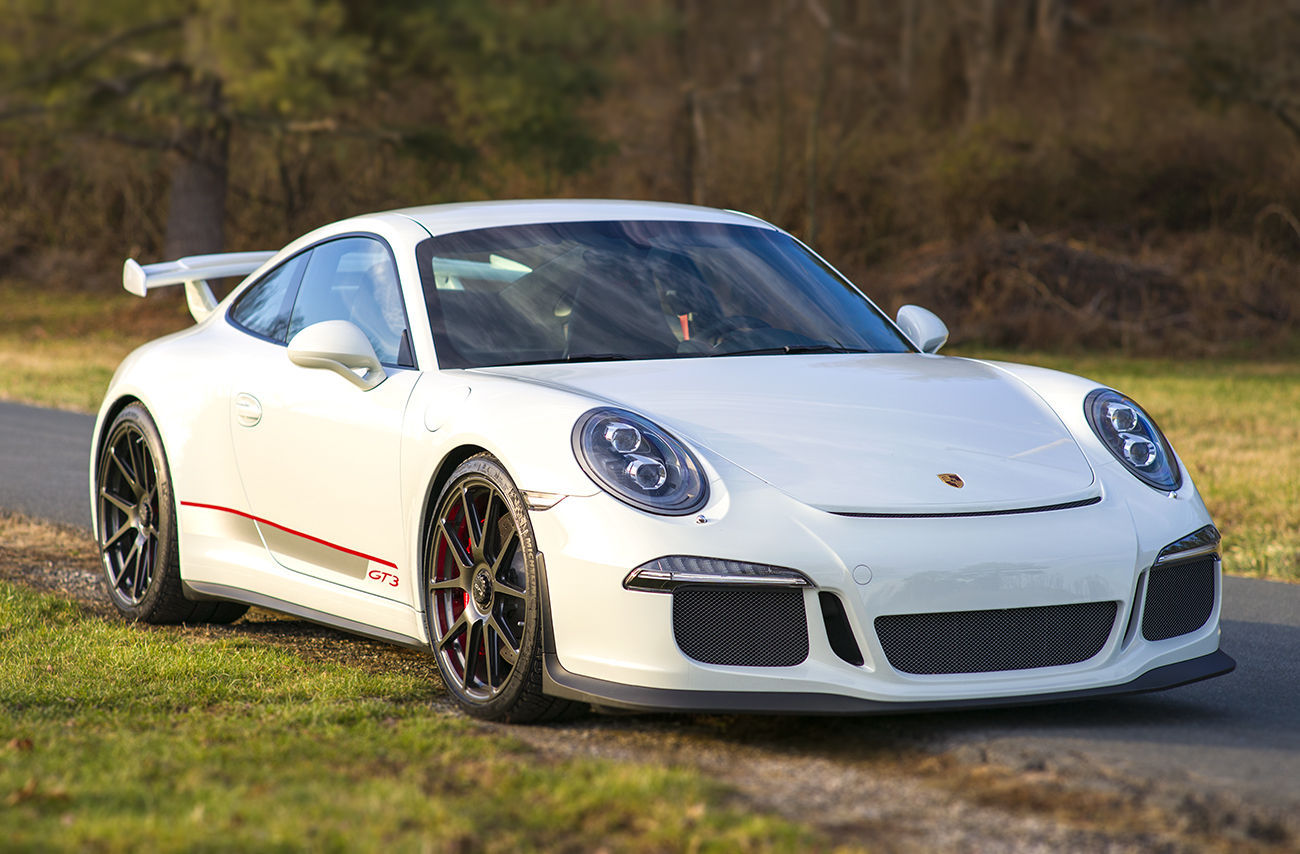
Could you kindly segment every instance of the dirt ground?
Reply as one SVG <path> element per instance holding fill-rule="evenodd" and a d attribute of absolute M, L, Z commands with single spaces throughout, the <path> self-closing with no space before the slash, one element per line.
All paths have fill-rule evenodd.
<path fill-rule="evenodd" d="M 691 767 L 731 788 L 739 804 L 816 827 L 836 844 L 885 851 L 1047 852 L 1052 851 L 1293 851 L 1300 842 L 1300 819 L 1196 787 L 1193 782 L 1140 779 L 1076 753 L 1049 757 L 991 752 L 967 746 L 956 751 L 931 743 L 885 718 L 873 720 L 878 733 L 854 739 L 848 750 L 833 735 L 845 723 L 820 718 L 696 715 L 590 715 L 564 724 L 540 727 L 481 724 L 485 731 L 501 731 L 532 746 L 541 757 L 594 757 L 637 764 Z M 121 619 L 107 600 L 93 543 L 85 533 L 0 513 L 0 579 L 69 598 L 103 619 Z M 384 671 L 400 670 L 438 679 L 432 660 L 424 654 L 350 636 L 260 608 L 230 626 L 199 626 L 162 629 L 198 638 L 244 636 L 283 646 L 307 658 Z M 457 714 L 450 699 L 438 700 L 433 714 Z"/>

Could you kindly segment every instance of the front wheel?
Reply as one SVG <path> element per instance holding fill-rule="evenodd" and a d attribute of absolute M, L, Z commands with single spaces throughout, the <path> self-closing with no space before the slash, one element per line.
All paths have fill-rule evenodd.
<path fill-rule="evenodd" d="M 542 619 L 536 544 L 522 498 L 505 469 L 491 456 L 484 454 L 469 458 L 456 469 L 442 491 L 426 527 L 424 543 L 424 612 L 433 655 L 448 690 L 466 713 L 482 719 L 523 723 L 556 719 L 568 712 L 573 704 L 542 694 Z"/>
<path fill-rule="evenodd" d="M 183 595 L 179 567 L 175 507 L 170 475 L 157 426 L 144 406 L 135 402 L 125 407 L 112 422 L 96 459 L 96 532 L 110 598 L 119 611 L 130 619 L 153 623 L 209 622 L 226 623 L 236 620 L 247 610 L 247 606 L 227 602 L 187 600 Z"/>

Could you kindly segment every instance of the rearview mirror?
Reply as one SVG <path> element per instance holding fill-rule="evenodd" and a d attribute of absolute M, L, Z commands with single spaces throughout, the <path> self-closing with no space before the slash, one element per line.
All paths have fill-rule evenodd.
<path fill-rule="evenodd" d="M 386 374 L 370 342 L 359 328 L 350 322 L 342 320 L 329 320 L 310 325 L 295 335 L 288 345 L 288 357 L 293 363 L 306 368 L 322 368 L 333 371 L 364 390 L 374 388 L 386 379 Z"/>
<path fill-rule="evenodd" d="M 938 316 L 926 309 L 915 305 L 905 305 L 899 309 L 897 316 L 897 324 L 912 343 L 924 353 L 935 354 L 946 342 L 949 335 L 948 328 Z"/>

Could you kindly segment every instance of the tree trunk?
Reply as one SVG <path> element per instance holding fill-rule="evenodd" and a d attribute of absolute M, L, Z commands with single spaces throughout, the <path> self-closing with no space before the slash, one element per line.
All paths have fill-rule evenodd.
<path fill-rule="evenodd" d="M 227 192 L 230 127 L 220 110 L 220 82 L 212 81 L 207 84 L 211 118 L 209 124 L 182 129 L 175 143 L 172 158 L 164 253 L 169 260 L 189 255 L 221 252 L 224 247 L 224 210 Z"/>
<path fill-rule="evenodd" d="M 787 127 L 788 101 L 786 79 L 788 46 L 789 42 L 787 20 L 790 4 L 785 0 L 774 0 L 772 25 L 775 44 L 775 123 L 775 164 L 773 168 L 767 208 L 765 214 L 769 219 L 778 220 L 784 193 L 787 152 Z"/>
<path fill-rule="evenodd" d="M 978 20 L 966 28 L 964 44 L 967 90 L 966 125 L 974 124 L 983 119 L 987 111 L 996 47 L 999 0 L 980 0 L 978 7 Z"/>
<path fill-rule="evenodd" d="M 817 213 L 820 179 L 820 146 L 824 111 L 833 71 L 835 38 L 840 19 L 839 0 L 831 0 L 828 7 L 822 42 L 819 73 L 808 125 L 806 180 L 806 217 L 805 240 L 810 245 L 814 245 L 817 237 L 818 225 Z"/>
<path fill-rule="evenodd" d="M 694 204 L 703 204 L 705 199 L 704 171 L 707 167 L 706 149 L 707 141 L 704 117 L 695 70 L 695 62 L 690 34 L 699 23 L 695 0 L 677 0 L 678 27 L 675 36 L 675 51 L 679 67 L 684 77 L 682 88 L 682 107 L 679 122 L 679 135 L 681 142 L 680 174 L 682 185 L 682 198 Z"/>
<path fill-rule="evenodd" d="M 913 84 L 915 53 L 915 45 L 918 11 L 917 6 L 918 0 L 903 0 L 901 7 L 901 20 L 899 46 L 899 87 L 904 100 L 910 100 Z"/>
<path fill-rule="evenodd" d="M 1038 0 L 1036 14 L 1036 28 L 1038 41 L 1045 54 L 1049 56 L 1055 55 L 1059 47 L 1065 22 L 1067 6 L 1067 0 Z"/>

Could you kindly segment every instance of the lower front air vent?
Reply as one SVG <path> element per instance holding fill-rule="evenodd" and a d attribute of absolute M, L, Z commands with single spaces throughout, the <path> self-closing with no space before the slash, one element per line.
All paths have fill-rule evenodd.
<path fill-rule="evenodd" d="M 831 592 L 823 591 L 818 594 L 828 640 L 833 651 L 841 659 L 856 666 L 863 665 L 864 659 L 847 617 L 843 603 L 839 596 Z"/>
<path fill-rule="evenodd" d="M 1212 613 L 1215 600 L 1216 574 L 1216 555 L 1208 555 L 1197 559 L 1157 566 L 1150 571 L 1142 623 L 1142 636 L 1149 641 L 1165 640 L 1195 631 L 1205 625 Z"/>
<path fill-rule="evenodd" d="M 1099 653 L 1113 630 L 1119 603 L 1104 601 L 1069 605 L 881 616 L 874 621 L 877 635 L 890 665 L 902 672 L 914 674 L 944 674 L 1006 671 L 1065 665 L 1084 661 Z"/>
<path fill-rule="evenodd" d="M 798 665 L 808 657 L 809 643 L 803 590 L 793 589 L 770 589 L 711 585 L 680 587 L 673 592 L 673 625 L 675 640 L 684 654 L 699 662 L 716 665 L 758 667 L 782 667 Z"/>

